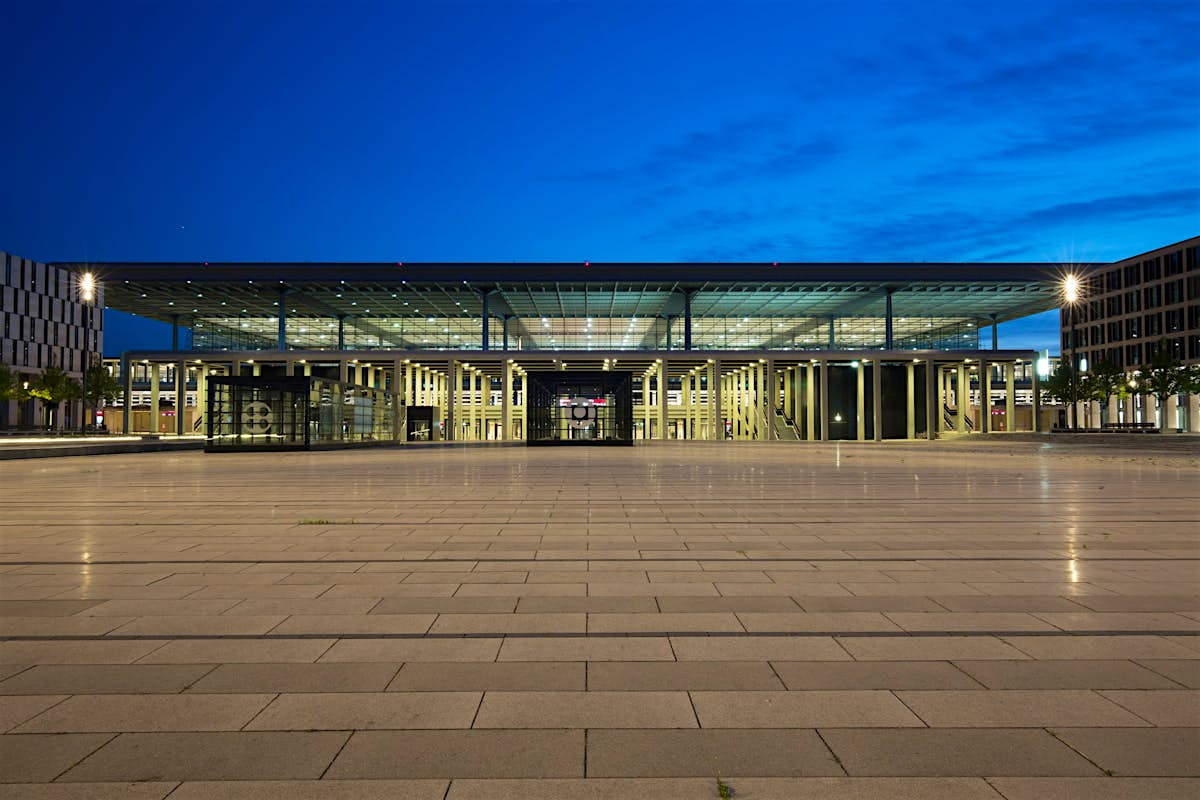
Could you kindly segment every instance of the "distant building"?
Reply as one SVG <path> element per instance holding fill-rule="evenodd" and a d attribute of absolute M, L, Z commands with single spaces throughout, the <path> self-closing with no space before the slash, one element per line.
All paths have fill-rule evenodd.
<path fill-rule="evenodd" d="M 0 256 L 0 362 L 17 372 L 22 382 L 30 381 L 50 365 L 62 367 L 72 379 L 81 380 L 86 349 L 93 364 L 99 362 L 102 349 L 103 312 L 104 300 L 102 287 L 98 287 L 94 307 L 86 311 L 81 300 L 76 271 L 39 262 L 4 252 Z M 0 428 L 33 428 L 42 424 L 41 402 L 35 399 L 0 401 Z M 81 403 L 63 403 L 55 427 L 77 428 L 80 424 Z M 85 330 L 85 317 L 90 325 Z"/>

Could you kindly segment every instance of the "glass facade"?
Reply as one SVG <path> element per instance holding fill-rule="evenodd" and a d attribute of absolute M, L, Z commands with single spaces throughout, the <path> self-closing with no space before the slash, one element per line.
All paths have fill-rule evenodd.
<path fill-rule="evenodd" d="M 373 444 L 391 444 L 399 441 L 401 407 L 397 396 L 392 392 L 315 377 L 214 377 L 209 380 L 206 439 L 206 451 L 304 449 Z"/>
<path fill-rule="evenodd" d="M 632 376 L 630 372 L 605 371 L 589 373 L 532 373 L 527 374 L 528 388 L 528 444 L 633 444 L 633 413 Z"/>

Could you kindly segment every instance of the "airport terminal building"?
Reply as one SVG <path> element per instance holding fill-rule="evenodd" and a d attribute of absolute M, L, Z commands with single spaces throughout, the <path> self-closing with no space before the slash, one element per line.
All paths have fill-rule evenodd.
<path fill-rule="evenodd" d="M 320 427 L 324 436 L 367 439 L 523 440 L 527 442 L 627 442 L 646 439 L 863 440 L 930 438 L 949 432 L 1038 431 L 1050 424 L 1039 406 L 1037 352 L 1000 348 L 997 324 L 1059 307 L 1065 274 L 1097 275 L 1115 266 L 1019 263 L 55 263 L 56 269 L 95 273 L 108 307 L 171 323 L 175 332 L 171 351 L 128 351 L 121 356 L 122 404 L 107 415 L 111 427 L 128 432 L 201 433 L 270 445 L 292 443 Z M 1185 272 L 1194 273 L 1196 239 L 1178 244 Z M 302 405 L 327 410 L 296 415 Z M 255 403 L 251 421 L 241 404 Z M 270 398 L 259 389 L 274 381 Z"/>
<path fill-rule="evenodd" d="M 381 392 L 368 402 L 396 407 L 389 423 L 399 435 L 466 440 L 802 439 L 815 440 L 934 437 L 938 432 L 1037 430 L 1035 352 L 999 349 L 996 324 L 1056 307 L 1063 266 L 1046 264 L 776 263 L 580 263 L 100 263 L 62 265 L 95 272 L 105 286 L 107 306 L 174 324 L 177 334 L 170 352 L 127 352 L 121 372 L 127 384 L 121 427 L 127 431 L 205 431 L 212 386 L 229 396 L 227 378 L 313 378 L 346 387 L 341 404 L 353 404 L 351 387 Z M 162 415 L 163 385 L 177 397 L 195 397 L 196 410 Z M 146 414 L 134 410 L 140 383 L 150 390 Z M 297 427 L 292 418 L 271 421 L 272 430 Z"/>

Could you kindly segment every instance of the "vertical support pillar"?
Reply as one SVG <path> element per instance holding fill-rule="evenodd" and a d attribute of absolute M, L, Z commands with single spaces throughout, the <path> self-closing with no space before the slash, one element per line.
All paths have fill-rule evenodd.
<path fill-rule="evenodd" d="M 348 370 L 349 366 L 345 358 L 340 358 L 338 364 L 338 380 L 343 383 L 348 382 Z"/>
<path fill-rule="evenodd" d="M 892 350 L 894 337 L 893 334 L 893 303 L 892 296 L 895 290 L 894 287 L 886 287 L 885 321 L 885 350 Z"/>
<path fill-rule="evenodd" d="M 859 359 L 856 380 L 856 440 L 861 441 L 866 440 L 866 419 L 865 376 L 868 361 Z"/>
<path fill-rule="evenodd" d="M 957 367 L 957 372 L 955 388 L 955 396 L 957 413 L 955 422 L 957 432 L 966 433 L 967 410 L 969 406 L 969 394 L 968 373 L 965 362 L 960 361 Z"/>
<path fill-rule="evenodd" d="M 171 314 L 172 326 L 172 352 L 179 352 L 179 314 Z M 85 331 L 86 336 L 91 331 Z"/>
<path fill-rule="evenodd" d="M 196 371 L 197 403 L 197 418 L 201 423 L 198 430 L 194 425 L 193 429 L 205 433 L 208 419 L 208 376 L 209 370 L 208 365 L 202 363 L 197 365 Z"/>
<path fill-rule="evenodd" d="M 872 362 L 872 419 L 873 437 L 876 442 L 882 441 L 883 426 L 882 421 L 882 371 L 883 365 L 882 360 L 877 359 Z"/>
<path fill-rule="evenodd" d="M 482 316 L 482 334 L 481 349 L 486 352 L 489 348 L 489 297 L 492 290 L 485 290 L 481 292 Z"/>
<path fill-rule="evenodd" d="M 153 363 L 150 370 L 151 394 L 149 420 L 150 432 L 154 434 L 160 433 L 160 391 L 161 369 L 160 364 Z"/>
<path fill-rule="evenodd" d="M 188 369 L 187 362 L 182 359 L 175 364 L 175 432 L 177 436 L 183 436 L 187 430 L 186 425 L 187 373 Z"/>
<path fill-rule="evenodd" d="M 1187 394 L 1187 430 L 1191 433 L 1200 433 L 1200 394 Z"/>
<path fill-rule="evenodd" d="M 836 347 L 835 326 L 836 318 L 832 315 L 828 317 L 829 328 L 828 335 L 828 349 L 832 350 L 837 348 Z M 822 440 L 826 440 L 824 436 Z"/>
<path fill-rule="evenodd" d="M 694 290 L 684 290 L 684 350 L 689 352 L 692 348 L 692 314 L 691 303 Z"/>
<path fill-rule="evenodd" d="M 1031 376 L 1031 431 L 1035 433 L 1040 432 L 1041 426 L 1040 414 L 1041 410 L 1041 397 L 1040 378 L 1038 373 L 1036 360 L 1032 365 Z"/>
<path fill-rule="evenodd" d="M 121 360 L 121 378 L 123 385 L 123 393 L 122 404 L 123 408 L 122 433 L 128 435 L 131 431 L 132 401 L 132 364 L 127 353 L 122 353 Z"/>
<path fill-rule="evenodd" d="M 805 393 L 806 432 L 808 441 L 817 441 L 816 416 L 816 396 L 814 376 L 816 372 L 811 362 L 805 368 Z"/>
<path fill-rule="evenodd" d="M 451 359 L 448 363 L 448 374 L 449 384 L 447 394 L 447 439 L 453 441 L 461 440 L 460 422 L 462 403 L 462 371 L 458 361 Z"/>
<path fill-rule="evenodd" d="M 931 397 L 931 401 L 936 400 L 936 416 L 934 417 L 936 424 L 935 431 L 940 432 L 947 430 L 946 411 L 948 404 L 947 375 L 948 371 L 939 367 L 935 367 L 934 375 L 936 379 L 936 390 L 935 397 Z"/>
<path fill-rule="evenodd" d="M 502 327 L 503 349 L 506 352 L 509 348 L 509 323 L 512 316 L 505 314 L 502 319 Z"/>
<path fill-rule="evenodd" d="M 295 372 L 295 361 L 289 358 L 284 363 L 284 368 L 285 376 L 290 377 L 294 376 Z"/>
<path fill-rule="evenodd" d="M 512 421 L 513 370 L 512 359 L 506 359 L 502 362 L 501 399 L 501 438 L 506 441 L 513 438 Z"/>
<path fill-rule="evenodd" d="M 657 414 L 659 433 L 659 437 L 664 440 L 668 439 L 667 428 L 669 418 L 668 411 L 668 362 L 664 359 L 659 362 L 657 383 L 658 389 L 658 410 Z"/>
<path fill-rule="evenodd" d="M 915 364 L 911 362 L 906 365 L 906 438 L 912 440 L 916 438 L 916 423 L 915 416 L 916 412 L 915 403 Z"/>
<path fill-rule="evenodd" d="M 1162 427 L 1164 432 L 1170 432 L 1179 427 L 1178 420 L 1178 397 L 1175 393 L 1166 398 L 1164 410 L 1164 417 Z"/>
<path fill-rule="evenodd" d="M 994 351 L 998 350 L 998 330 L 997 313 L 990 313 L 991 324 L 992 344 L 991 349 Z"/>
<path fill-rule="evenodd" d="M 830 441 L 829 394 L 829 375 L 827 359 L 821 358 L 819 362 L 820 402 L 819 408 L 821 417 L 820 428 L 822 441 Z M 831 319 L 831 332 L 832 330 L 832 317 Z"/>
<path fill-rule="evenodd" d="M 1016 430 L 1015 411 L 1015 377 L 1016 367 L 1015 363 L 1010 362 L 1004 366 L 1005 392 L 1005 431 L 1012 432 Z"/>
<path fill-rule="evenodd" d="M 981 360 L 979 367 L 980 407 L 979 420 L 977 427 L 978 432 L 985 433 L 991 433 L 991 399 L 990 395 L 991 383 L 991 364 L 985 360 Z"/>
<path fill-rule="evenodd" d="M 725 436 L 724 414 L 721 394 L 722 374 L 722 366 L 720 360 L 715 360 L 709 364 L 708 375 L 707 397 L 710 408 L 710 438 L 715 441 L 723 441 Z"/>
<path fill-rule="evenodd" d="M 345 323 L 346 315 L 340 314 L 337 317 L 338 322 L 337 331 L 337 349 L 340 351 L 345 350 Z"/>
<path fill-rule="evenodd" d="M 777 420 L 776 411 L 779 401 L 779 379 L 775 371 L 773 360 L 769 359 L 765 364 L 760 364 L 762 375 L 761 384 L 764 388 L 764 402 L 762 406 L 764 413 L 764 423 L 766 427 L 765 438 L 771 441 L 778 440 L 779 436 L 776 425 Z"/>
<path fill-rule="evenodd" d="M 925 361 L 926 395 L 926 438 L 931 441 L 936 438 L 940 422 L 943 416 L 942 410 L 941 381 L 934 361 L 930 359 Z"/>
<path fill-rule="evenodd" d="M 277 349 L 283 351 L 287 349 L 286 326 L 287 313 L 286 310 L 286 297 L 287 289 L 280 286 L 278 296 L 278 314 Z"/>

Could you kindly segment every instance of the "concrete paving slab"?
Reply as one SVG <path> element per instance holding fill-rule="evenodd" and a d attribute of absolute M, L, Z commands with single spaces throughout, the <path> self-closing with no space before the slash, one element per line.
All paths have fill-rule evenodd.
<path fill-rule="evenodd" d="M 988 781 L 1007 800 L 1151 800 L 1194 800 L 1200 793 L 1200 779 L 1176 778 L 993 778 Z"/>
<path fill-rule="evenodd" d="M 772 661 L 772 666 L 788 690 L 941 690 L 954 689 L 967 690 L 984 688 L 981 684 L 950 663 L 942 661 L 928 662 L 917 661 L 897 662 L 877 661 L 841 662 Z"/>
<path fill-rule="evenodd" d="M 586 689 L 587 678 L 584 663 L 580 662 L 499 662 L 493 663 L 411 662 L 405 664 L 386 687 L 388 691 L 579 691 Z M 649 666 L 645 661 L 637 666 Z"/>
<path fill-rule="evenodd" d="M 900 730 L 872 729 L 842 730 L 822 730 L 822 737 L 850 775 L 903 776 L 1079 776 L 1100 775 L 1101 771 L 1093 764 L 1043 730 L 940 730 L 934 729 Z"/>
<path fill-rule="evenodd" d="M 356 779 L 477 778 L 535 778 L 582 777 L 584 768 L 584 732 L 580 730 L 496 730 L 471 730 L 467 731 L 362 731 L 354 733 L 325 775 L 330 780 Z"/>
<path fill-rule="evenodd" d="M 473 725 L 475 729 L 582 728 L 693 728 L 698 726 L 687 692 L 652 692 L 590 691 L 586 692 L 486 692 Z"/>
<path fill-rule="evenodd" d="M 1191 777 L 1200 776 L 1200 728 L 1097 729 L 1086 728 L 1066 729 L 1053 729 L 1052 733 L 1059 739 L 1100 767 L 1118 776 L 1168 776 Z"/>
<path fill-rule="evenodd" d="M 186 688 L 189 693 L 293 693 L 316 692 L 382 692 L 401 666 L 393 663 L 286 663 L 220 664 Z"/>
<path fill-rule="evenodd" d="M 860 727 L 867 726 L 883 728 L 900 727 L 923 727 L 923 723 L 889 691 L 747 691 L 725 692 L 694 691 L 690 693 L 701 728 L 809 728 Z"/>
<path fill-rule="evenodd" d="M 393 729 L 469 729 L 478 708 L 482 692 L 455 692 L 324 693 L 280 694 L 246 726 L 245 730 L 370 730 Z"/>
<path fill-rule="evenodd" d="M 785 688 L 768 662 L 592 662 L 587 665 L 587 687 L 589 691 L 678 691 L 701 690 L 779 690 Z"/>
<path fill-rule="evenodd" d="M 1005 728 L 1067 726 L 1112 727 L 1139 727 L 1147 724 L 1139 717 L 1096 692 L 1065 690 L 997 690 L 993 691 L 897 691 L 895 695 L 930 727 L 977 728 Z"/>
<path fill-rule="evenodd" d="M 1086 689 L 1178 689 L 1178 683 L 1132 661 L 1114 660 L 1061 660 L 1027 661 L 968 661 L 956 662 L 956 667 L 989 688 L 997 690 L 1014 689 L 1047 690 Z"/>
<path fill-rule="evenodd" d="M 113 738 L 112 734 L 34 734 L 22 735 L 11 734 L 0 736 L 0 763 L 3 767 L 4 782 L 50 782 Z"/>
<path fill-rule="evenodd" d="M 1000 795 L 982 779 L 942 778 L 763 778 L 755 777 L 726 782 L 735 795 L 753 800 L 796 800 L 800 798 L 819 798 L 823 800 L 1000 800 Z M 575 800 L 608 800 L 614 797 L 653 798 L 657 800 L 691 800 L 716 796 L 716 781 L 715 776 L 702 778 L 607 778 L 526 780 L 454 780 L 445 800 L 558 800 L 569 797 Z"/>
<path fill-rule="evenodd" d="M 740 776 L 772 777 L 791 776 L 844 775 L 843 771 L 814 730 L 705 730 L 590 730 L 587 739 L 587 771 L 589 777 L 687 777 L 692 776 L 732 778 Z"/>
<path fill-rule="evenodd" d="M 319 778 L 350 736 L 345 732 L 168 732 L 164 733 L 122 733 L 61 776 L 64 781 L 102 781 L 312 779 Z"/>
<path fill-rule="evenodd" d="M 175 800 L 398 800 L 443 800 L 450 782 L 443 780 L 323 780 L 319 781 L 199 781 L 181 783 L 171 796 Z"/>
<path fill-rule="evenodd" d="M 185 694 L 159 695 L 137 694 L 133 695 L 83 695 L 71 697 L 16 728 L 16 733 L 55 733 L 153 731 L 230 731 L 240 729 L 272 701 L 274 694 L 256 694 L 189 695 Z"/>
<path fill-rule="evenodd" d="M 46 784 L 26 783 L 0 784 L 0 800 L 78 800 L 82 798 L 89 800 L 162 800 L 180 785 L 175 782 L 114 782 L 112 783 L 64 783 Z"/>

